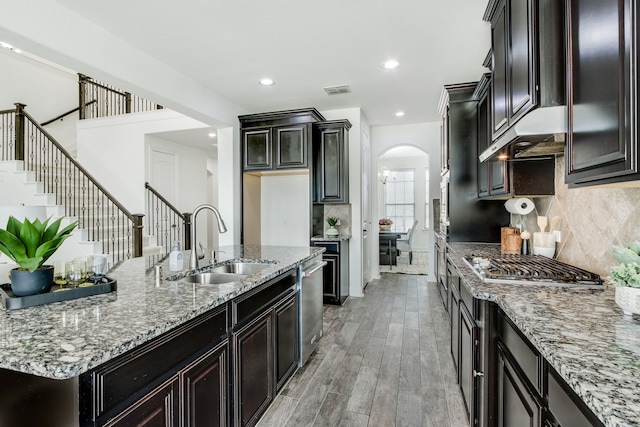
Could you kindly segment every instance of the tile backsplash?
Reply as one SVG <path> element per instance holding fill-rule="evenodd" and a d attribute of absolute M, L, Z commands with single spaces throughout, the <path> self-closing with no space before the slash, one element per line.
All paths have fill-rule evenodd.
<path fill-rule="evenodd" d="M 555 196 L 532 199 L 536 207 L 532 213 L 525 216 L 512 215 L 512 225 L 523 224 L 523 230 L 539 231 L 537 224 L 537 215 L 547 215 L 550 221 L 553 216 L 561 217 L 561 242 L 557 243 L 556 258 L 561 261 L 599 274 L 604 278 L 610 275 L 610 268 L 618 263 L 608 254 L 612 245 L 627 246 L 631 241 L 640 240 L 640 188 L 612 188 L 599 186 L 569 189 L 564 182 L 564 157 L 558 157 L 556 161 Z"/>
<path fill-rule="evenodd" d="M 324 204 L 324 219 L 328 217 L 336 217 L 340 218 L 340 224 L 336 226 L 337 229 L 341 235 L 351 235 L 351 204 Z M 329 226 L 325 220 L 323 222 L 323 235 L 328 230 Z"/>

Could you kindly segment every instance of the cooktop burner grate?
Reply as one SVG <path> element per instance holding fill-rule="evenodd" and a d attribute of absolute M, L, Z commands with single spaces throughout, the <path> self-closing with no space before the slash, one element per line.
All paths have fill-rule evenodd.
<path fill-rule="evenodd" d="M 520 283 L 543 284 L 563 286 L 588 286 L 596 288 L 605 288 L 600 275 L 561 262 L 547 257 L 534 255 L 517 255 L 501 254 L 497 256 L 473 255 L 463 257 L 466 263 L 470 265 L 476 274 L 485 282 L 508 283 Z"/>

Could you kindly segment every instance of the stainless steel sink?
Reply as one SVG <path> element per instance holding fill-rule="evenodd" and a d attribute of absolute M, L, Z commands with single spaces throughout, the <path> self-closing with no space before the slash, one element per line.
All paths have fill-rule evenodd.
<path fill-rule="evenodd" d="M 212 273 L 229 273 L 237 275 L 247 275 L 254 274 L 263 270 L 271 265 L 266 263 L 240 262 L 234 262 L 236 263 L 231 263 L 212 268 L 210 271 Z"/>
<path fill-rule="evenodd" d="M 221 272 L 208 272 L 204 273 L 200 273 L 185 277 L 179 280 L 182 282 L 199 284 L 206 285 L 206 284 L 213 285 L 217 285 L 237 283 L 243 280 L 246 276 L 246 274 L 233 274 Z"/>

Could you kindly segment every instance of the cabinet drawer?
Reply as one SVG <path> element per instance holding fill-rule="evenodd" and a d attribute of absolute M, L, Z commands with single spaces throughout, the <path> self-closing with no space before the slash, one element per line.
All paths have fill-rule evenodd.
<path fill-rule="evenodd" d="M 151 341 L 102 365 L 96 369 L 80 377 L 81 408 L 80 406 L 81 418 L 94 421 L 99 417 L 115 408 L 124 402 L 129 401 L 149 391 L 148 389 L 206 347 L 227 335 L 227 311 L 225 306 L 212 311 L 170 331 Z"/>
<path fill-rule="evenodd" d="M 296 270 L 294 269 L 270 281 L 256 289 L 245 294 L 232 301 L 232 326 L 235 327 L 248 321 L 264 310 L 267 306 L 274 303 L 278 300 L 290 293 L 296 290 L 291 288 L 296 284 Z"/>
<path fill-rule="evenodd" d="M 477 310 L 474 303 L 474 299 L 469 289 L 465 285 L 462 279 L 459 279 L 460 296 L 470 314 L 472 314 L 474 319 L 477 317 Z"/>
<path fill-rule="evenodd" d="M 542 396 L 541 377 L 541 367 L 542 359 L 537 350 L 535 350 L 525 337 L 523 337 L 517 329 L 501 310 L 498 317 L 498 334 L 500 339 L 504 344 L 522 372 L 533 388 Z"/>

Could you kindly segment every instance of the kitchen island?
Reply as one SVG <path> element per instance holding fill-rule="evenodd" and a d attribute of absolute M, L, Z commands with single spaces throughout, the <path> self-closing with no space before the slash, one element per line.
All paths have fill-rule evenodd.
<path fill-rule="evenodd" d="M 640 319 L 625 316 L 614 300 L 614 287 L 601 290 L 592 290 L 535 285 L 495 284 L 484 283 L 463 260 L 463 256 L 479 251 L 500 251 L 500 245 L 465 243 L 449 243 L 447 257 L 474 298 L 494 302 L 549 365 L 605 426 L 636 426 L 640 425 L 640 348 Z M 538 372 L 541 390 L 545 388 L 544 372 Z M 550 406 L 556 403 L 553 398 L 545 397 Z"/>
<path fill-rule="evenodd" d="M 268 266 L 258 273 L 250 275 L 240 282 L 222 286 L 190 284 L 178 281 L 163 280 L 157 285 L 154 276 L 154 265 L 162 266 L 163 276 L 176 278 L 189 272 L 176 275 L 169 272 L 168 259 L 137 258 L 126 261 L 109 272 L 107 276 L 118 281 L 117 292 L 58 303 L 18 310 L 0 312 L 0 374 L 2 378 L 2 396 L 20 396 L 19 387 L 31 378 L 43 379 L 43 390 L 52 389 L 52 396 L 68 403 L 58 408 L 61 412 L 68 409 L 75 414 L 77 424 L 79 377 L 102 365 L 167 333 L 211 313 L 226 310 L 227 303 L 243 298 L 265 285 L 295 270 L 298 265 L 321 254 L 324 248 L 307 248 L 252 246 L 229 246 L 220 248 L 221 261 L 241 259 L 264 261 Z M 228 319 L 226 312 L 222 316 L 223 321 L 233 325 L 236 320 Z M 69 395 L 77 397 L 69 409 Z M 8 383 L 8 378 L 16 383 Z"/>

